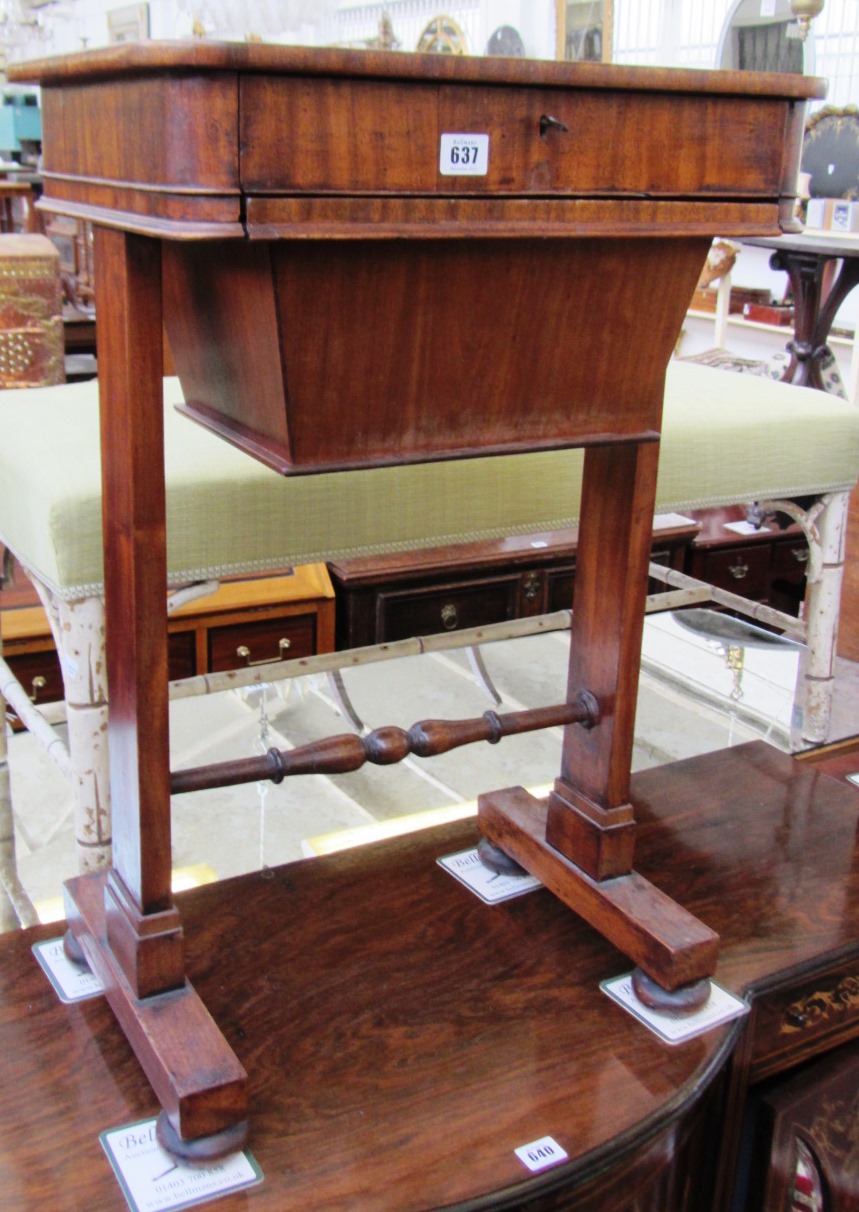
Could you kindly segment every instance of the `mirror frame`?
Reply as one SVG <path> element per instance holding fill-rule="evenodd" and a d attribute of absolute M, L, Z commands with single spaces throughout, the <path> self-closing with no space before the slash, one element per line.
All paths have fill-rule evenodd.
<path fill-rule="evenodd" d="M 601 0 L 603 13 L 603 33 L 602 62 L 611 62 L 613 41 L 614 0 Z M 556 16 L 556 36 L 555 55 L 557 59 L 565 60 L 567 14 L 567 0 L 555 0 Z"/>

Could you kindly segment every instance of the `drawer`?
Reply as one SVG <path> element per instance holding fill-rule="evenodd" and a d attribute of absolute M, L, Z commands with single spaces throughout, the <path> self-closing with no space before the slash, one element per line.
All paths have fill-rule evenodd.
<path fill-rule="evenodd" d="M 859 961 L 849 965 L 841 966 L 786 990 L 767 994 L 755 1003 L 752 1055 L 751 1060 L 754 1080 L 789 1065 L 793 1066 L 809 1057 L 859 1033 Z"/>
<path fill-rule="evenodd" d="M 763 598 L 767 596 L 770 582 L 770 564 L 771 554 L 770 545 L 753 545 L 733 547 L 723 551 L 712 551 L 705 554 L 702 571 L 695 575 L 717 587 L 749 598 Z"/>
<path fill-rule="evenodd" d="M 754 1196 L 743 1203 L 743 1207 L 786 1210 L 840 1209 L 844 1212 L 857 1208 L 855 1126 L 859 1121 L 859 1047 L 854 1044 L 843 1047 L 767 1085 L 752 1105 L 755 1124 L 754 1143 L 751 1153 L 751 1179 L 746 1190 Z"/>
<path fill-rule="evenodd" d="M 243 666 L 312 655 L 316 649 L 316 614 L 266 618 L 208 629 L 208 652 L 209 670 L 213 672 L 223 671 Z M 247 653 L 238 651 L 247 648 Z"/>
<path fill-rule="evenodd" d="M 575 578 L 575 564 L 566 568 L 551 571 L 548 578 L 547 609 L 550 613 L 561 610 L 570 610 L 573 605 L 573 601 Z"/>
<path fill-rule="evenodd" d="M 168 667 L 170 680 L 177 680 L 193 676 L 198 672 L 197 668 L 195 635 L 194 631 L 176 631 L 168 634 Z"/>
<path fill-rule="evenodd" d="M 701 95 L 605 88 L 497 87 L 493 85 L 332 77 L 286 77 L 253 72 L 240 78 L 240 176 L 245 192 L 384 193 L 569 196 L 773 197 L 781 181 L 782 137 L 761 142 L 759 131 L 784 129 L 784 104 L 779 98 L 735 97 L 731 140 L 723 140 L 725 100 Z M 474 163 L 444 160 L 442 135 L 485 136 L 485 158 Z M 677 146 L 679 128 L 693 132 L 683 156 L 665 155 L 664 148 Z M 630 129 L 647 130 L 650 155 L 641 140 L 628 139 Z M 719 156 L 712 155 L 712 141 L 718 133 Z"/>
<path fill-rule="evenodd" d="M 791 585 L 798 586 L 805 584 L 808 561 L 810 556 L 808 545 L 804 540 L 798 539 L 792 542 L 779 543 L 774 546 L 772 564 L 772 582 L 785 582 Z"/>
<path fill-rule="evenodd" d="M 809 552 L 808 546 L 803 540 L 774 544 L 771 575 L 771 585 L 768 597 L 769 604 L 774 608 L 788 614 L 796 616 L 800 614 L 806 590 L 806 574 Z"/>
<path fill-rule="evenodd" d="M 377 641 L 383 642 L 486 625 L 515 617 L 519 581 L 518 577 L 467 584 L 456 583 L 431 590 L 412 590 L 379 594 L 377 602 Z"/>
<path fill-rule="evenodd" d="M 672 553 L 668 550 L 660 549 L 651 551 L 650 562 L 668 568 L 673 567 L 672 560 Z M 651 595 L 666 591 L 669 587 L 664 583 L 652 577 L 648 577 L 646 594 Z"/>
<path fill-rule="evenodd" d="M 61 669 L 58 657 L 52 646 L 44 650 L 16 654 L 7 649 L 4 653 L 7 663 L 31 698 L 38 703 L 61 701 L 65 695 Z"/>

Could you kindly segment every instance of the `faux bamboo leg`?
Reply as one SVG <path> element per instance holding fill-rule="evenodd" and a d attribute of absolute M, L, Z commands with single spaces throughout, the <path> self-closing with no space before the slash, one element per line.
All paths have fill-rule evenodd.
<path fill-rule="evenodd" d="M 798 696 L 802 705 L 800 737 L 796 747 L 823 743 L 828 739 L 831 721 L 834 686 L 840 600 L 844 569 L 849 492 L 832 493 L 824 498 L 824 508 L 817 522 L 820 547 L 819 569 L 809 580 L 805 606 L 807 646 L 800 659 L 800 684 Z"/>
<path fill-rule="evenodd" d="M 108 714 L 105 648 L 104 604 L 100 598 L 94 597 L 68 602 L 59 599 L 35 578 L 34 583 L 46 612 L 60 659 L 66 704 L 77 857 L 79 874 L 106 869 L 111 862 L 111 822 L 108 754 Z"/>
<path fill-rule="evenodd" d="M 14 824 L 8 762 L 6 703 L 0 687 L 0 872 L 16 872 Z M 0 932 L 16 929 L 18 922 L 11 900 L 5 889 L 4 883 L 0 883 Z M 0 655 L 2 655 L 2 634 L 0 634 Z"/>

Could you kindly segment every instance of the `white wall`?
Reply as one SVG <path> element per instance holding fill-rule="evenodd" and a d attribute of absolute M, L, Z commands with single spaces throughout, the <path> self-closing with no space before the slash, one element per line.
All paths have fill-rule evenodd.
<path fill-rule="evenodd" d="M 211 36 L 241 38 L 252 32 L 268 40 L 314 44 L 374 38 L 382 12 L 387 10 L 404 49 L 413 49 L 426 22 L 443 11 L 458 21 L 466 35 L 469 53 L 482 53 L 492 32 L 502 24 L 513 25 L 523 37 L 529 57 L 552 58 L 555 52 L 555 0 L 387 0 L 375 3 L 357 3 L 353 0 L 149 0 L 150 31 L 153 38 L 188 37 L 195 16 Z M 719 62 L 726 22 L 742 6 L 760 7 L 761 0 L 615 0 L 614 60 L 624 63 L 715 67 Z M 856 0 L 826 0 L 824 11 L 815 21 L 806 56 L 806 70 L 829 78 L 831 104 L 859 103 L 859 17 Z M 108 44 L 108 12 L 126 6 L 119 0 L 59 0 L 33 11 L 44 27 L 41 38 L 31 29 L 23 45 L 6 45 L 9 60 Z M 776 0 L 784 8 L 789 1 Z"/>
<path fill-rule="evenodd" d="M 250 32 L 270 41 L 315 44 L 342 42 L 356 43 L 376 36 L 383 11 L 387 10 L 403 49 L 414 50 L 422 29 L 442 11 L 456 19 L 466 36 L 469 53 L 482 54 L 491 35 L 499 26 L 509 24 L 520 31 L 530 58 L 553 57 L 555 41 L 555 0 L 451 0 L 441 5 L 438 0 L 389 0 L 385 3 L 354 3 L 348 0 L 287 0 L 149 0 L 150 37 L 167 39 L 189 37 L 195 17 L 212 38 L 245 38 Z M 24 47 L 7 47 L 10 61 L 45 54 L 62 53 L 109 44 L 107 12 L 125 6 L 115 0 L 60 0 L 60 4 L 39 11 L 45 26 L 43 37 L 31 36 Z"/>

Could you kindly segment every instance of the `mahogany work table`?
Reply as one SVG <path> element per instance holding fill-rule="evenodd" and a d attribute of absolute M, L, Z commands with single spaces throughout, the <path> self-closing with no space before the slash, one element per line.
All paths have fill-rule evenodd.
<path fill-rule="evenodd" d="M 163 318 L 189 414 L 287 475 L 568 446 L 586 446 L 568 696 L 557 708 L 347 738 L 260 760 L 275 779 L 300 770 L 344 770 L 560 722 L 566 725 L 560 776 L 547 803 L 514 788 L 481 797 L 480 824 L 489 841 L 530 870 L 634 960 L 655 996 L 705 987 L 717 960 L 718 935 L 633 870 L 635 827 L 629 771 L 666 366 L 713 235 L 772 235 L 790 224 L 806 99 L 824 94 L 821 81 L 790 77 L 237 45 L 141 43 L 23 65 L 9 76 L 42 85 L 45 208 L 94 223 L 104 492 L 107 642 L 114 864 L 105 881 L 68 889 L 69 937 L 109 987 L 108 997 L 164 1107 L 161 1138 L 178 1152 L 224 1152 L 247 1135 L 247 1077 L 187 979 L 182 921 L 170 892 L 170 793 L 209 783 L 168 770 L 165 541 L 161 400 Z"/>

